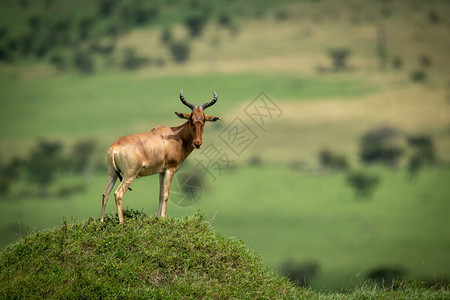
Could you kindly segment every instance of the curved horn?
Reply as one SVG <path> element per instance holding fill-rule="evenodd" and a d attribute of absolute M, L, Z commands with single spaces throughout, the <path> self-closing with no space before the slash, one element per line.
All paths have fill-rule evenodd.
<path fill-rule="evenodd" d="M 192 110 L 194 110 L 196 107 L 197 106 L 185 100 L 184 95 L 184 89 L 182 89 L 180 93 L 180 98 L 181 102 Z"/>
<path fill-rule="evenodd" d="M 215 91 L 213 91 L 213 95 L 214 95 L 213 99 L 209 102 L 201 104 L 199 107 L 203 110 L 204 110 L 209 107 L 215 104 L 218 99 L 218 97 Z"/>

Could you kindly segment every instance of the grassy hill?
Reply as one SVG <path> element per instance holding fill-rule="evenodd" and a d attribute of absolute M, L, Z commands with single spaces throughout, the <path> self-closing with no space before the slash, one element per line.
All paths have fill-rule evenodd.
<path fill-rule="evenodd" d="M 2 251 L 1 255 L 0 298 L 27 298 L 33 296 L 48 298 L 96 298 L 103 297 L 126 298 L 254 298 L 299 297 L 302 293 L 286 279 L 279 276 L 265 267 L 255 253 L 246 248 L 243 244 L 224 237 L 212 231 L 202 217 L 187 218 L 183 220 L 154 218 L 145 218 L 133 211 L 126 211 L 127 220 L 124 226 L 117 225 L 117 220 L 111 218 L 104 223 L 92 220 L 70 225 L 65 222 L 59 227 L 29 236 Z"/>
<path fill-rule="evenodd" d="M 0 252 L 0 298 L 7 298 L 116 298 L 140 298 L 165 299 L 198 298 L 209 299 L 213 298 L 264 299 L 333 299 L 337 298 L 356 299 L 400 298 L 417 299 L 443 299 L 449 296 L 448 289 L 427 289 L 420 283 L 410 284 L 397 283 L 396 289 L 382 289 L 365 286 L 345 294 L 339 293 L 316 292 L 309 289 L 299 288 L 285 278 L 264 266 L 256 253 L 248 249 L 244 244 L 222 236 L 212 230 L 201 214 L 181 220 L 172 218 L 163 219 L 155 217 L 149 218 L 137 211 L 129 210 L 125 211 L 126 221 L 124 225 L 118 224 L 117 219 L 109 217 L 104 223 L 91 219 L 79 223 L 69 224 L 65 221 L 58 227 L 28 236 Z"/>

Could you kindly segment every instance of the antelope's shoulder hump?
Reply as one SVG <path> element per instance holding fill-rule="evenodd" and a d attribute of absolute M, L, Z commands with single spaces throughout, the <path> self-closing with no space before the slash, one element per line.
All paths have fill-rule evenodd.
<path fill-rule="evenodd" d="M 161 126 L 157 126 L 150 131 L 150 133 L 154 134 L 155 136 L 159 136 L 164 139 L 165 138 L 168 136 L 173 134 L 173 132 L 170 127 L 159 125 Z"/>

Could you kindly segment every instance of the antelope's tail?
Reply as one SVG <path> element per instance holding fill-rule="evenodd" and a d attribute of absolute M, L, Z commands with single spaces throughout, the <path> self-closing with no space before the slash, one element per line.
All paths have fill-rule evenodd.
<path fill-rule="evenodd" d="M 121 176 L 121 171 L 117 166 L 115 162 L 115 153 L 111 153 L 112 165 L 120 181 L 122 182 L 123 178 L 122 174 Z M 128 186 L 128 190 L 132 191 L 133 190 L 129 187 Z"/>

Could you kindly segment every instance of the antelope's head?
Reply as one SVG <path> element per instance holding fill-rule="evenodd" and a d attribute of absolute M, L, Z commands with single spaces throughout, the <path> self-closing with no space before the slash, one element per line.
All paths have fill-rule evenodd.
<path fill-rule="evenodd" d="M 214 122 L 222 118 L 215 116 L 207 116 L 204 114 L 204 110 L 209 107 L 215 104 L 218 98 L 218 97 L 215 91 L 213 91 L 214 98 L 209 102 L 204 103 L 198 106 L 194 104 L 187 101 L 184 97 L 184 91 L 182 88 L 180 95 L 180 99 L 182 103 L 191 109 L 192 113 L 186 113 L 174 112 L 180 118 L 188 120 L 189 122 L 190 133 L 191 133 L 193 140 L 193 146 L 199 150 L 202 146 L 202 137 L 204 126 L 207 121 Z"/>

